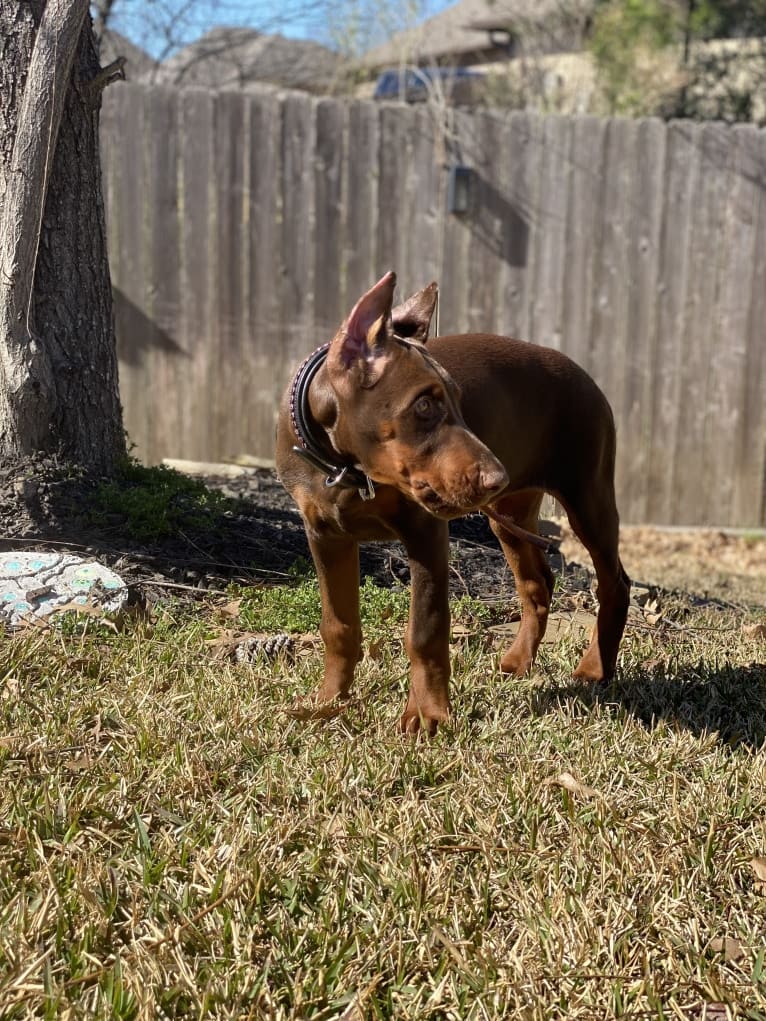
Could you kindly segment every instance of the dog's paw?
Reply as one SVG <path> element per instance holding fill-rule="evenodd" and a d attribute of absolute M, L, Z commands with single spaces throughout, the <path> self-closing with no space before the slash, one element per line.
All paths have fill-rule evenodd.
<path fill-rule="evenodd" d="M 522 678 L 530 674 L 533 666 L 534 658 L 527 653 L 517 651 L 513 646 L 502 655 L 500 662 L 500 669 L 502 673 L 511 675 L 517 678 Z"/>
<path fill-rule="evenodd" d="M 590 648 L 583 656 L 573 673 L 574 679 L 583 683 L 601 684 L 608 683 L 612 678 L 614 671 L 608 671 L 605 669 L 600 656 L 596 650 L 595 654 Z"/>
<path fill-rule="evenodd" d="M 449 711 L 439 710 L 426 713 L 416 709 L 412 709 L 408 707 L 402 715 L 399 722 L 399 730 L 403 735 L 413 737 L 435 737 L 439 724 L 449 720 Z"/>

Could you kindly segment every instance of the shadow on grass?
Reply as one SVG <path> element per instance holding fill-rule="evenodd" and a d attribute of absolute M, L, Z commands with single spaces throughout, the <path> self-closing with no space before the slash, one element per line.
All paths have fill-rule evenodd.
<path fill-rule="evenodd" d="M 257 500 L 258 479 L 254 479 L 252 498 L 232 498 L 193 479 L 167 469 L 144 467 L 129 461 L 109 478 L 94 477 L 51 456 L 41 455 L 10 468 L 0 479 L 0 550 L 43 548 L 91 555 L 130 577 L 144 578 L 148 576 L 196 585 L 201 579 L 209 586 L 221 587 L 233 579 L 284 580 L 293 564 L 310 555 L 297 512 L 285 502 Z"/>
<path fill-rule="evenodd" d="M 241 584 L 285 584 L 304 574 L 311 556 L 299 512 L 272 472 L 261 468 L 235 477 L 190 478 L 168 468 L 146 467 L 129 460 L 109 478 L 95 477 L 52 456 L 41 455 L 9 468 L 6 478 L 0 465 L 0 550 L 43 549 L 73 552 L 95 557 L 130 581 L 160 586 L 163 579 L 178 593 L 179 587 L 222 590 L 231 580 Z M 363 543 L 360 559 L 362 579 L 369 577 L 384 588 L 409 583 L 409 566 L 401 543 Z M 466 556 L 481 563 L 481 587 L 499 586 L 505 565 L 488 528 L 475 520 L 457 525 L 458 536 L 470 538 Z M 497 562 L 493 573 L 487 560 L 485 543 L 494 544 Z M 464 579 L 461 575 L 454 594 L 464 594 Z M 470 567 L 465 573 L 472 579 L 478 572 Z"/>
<path fill-rule="evenodd" d="M 627 713 L 650 731 L 662 723 L 670 727 L 684 729 L 696 736 L 716 735 L 719 742 L 732 748 L 744 747 L 753 752 L 760 750 L 766 740 L 766 664 L 754 662 L 746 665 L 714 667 L 704 665 L 680 664 L 673 673 L 667 667 L 650 670 L 633 669 L 609 685 L 584 686 L 575 682 L 536 692 L 531 709 L 538 716 L 558 710 L 565 703 L 577 702 L 586 712 L 596 704 Z"/>

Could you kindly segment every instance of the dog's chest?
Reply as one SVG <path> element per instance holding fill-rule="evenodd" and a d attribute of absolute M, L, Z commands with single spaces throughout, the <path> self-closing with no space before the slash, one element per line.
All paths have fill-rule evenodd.
<path fill-rule="evenodd" d="M 378 486 L 373 500 L 362 500 L 356 490 L 328 488 L 301 487 L 293 493 L 308 531 L 318 537 L 330 535 L 348 536 L 360 541 L 383 541 L 400 538 L 400 533 L 395 523 L 400 519 L 405 500 L 399 492 L 390 486 Z"/>

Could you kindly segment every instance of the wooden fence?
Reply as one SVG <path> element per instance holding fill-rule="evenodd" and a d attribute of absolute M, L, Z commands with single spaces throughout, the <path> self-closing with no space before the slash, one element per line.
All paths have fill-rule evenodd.
<path fill-rule="evenodd" d="M 102 117 L 104 176 L 126 426 L 140 457 L 151 462 L 165 456 L 206 460 L 244 453 L 271 455 L 277 402 L 295 363 L 331 335 L 356 298 L 390 267 L 398 271 L 401 296 L 436 278 L 441 285 L 440 331 L 493 330 L 564 350 L 593 374 L 613 404 L 619 432 L 618 497 L 625 522 L 766 526 L 766 131 L 743 126 L 459 112 L 448 123 L 428 109 L 283 95 L 177 91 L 126 85 L 108 89 Z M 447 164 L 456 158 L 472 168 L 467 213 L 447 212 Z"/>

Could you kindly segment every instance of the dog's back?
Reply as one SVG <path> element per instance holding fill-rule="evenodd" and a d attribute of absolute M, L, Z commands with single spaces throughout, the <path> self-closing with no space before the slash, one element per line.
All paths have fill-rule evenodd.
<path fill-rule="evenodd" d="M 487 334 L 468 334 L 437 337 L 428 342 L 428 351 L 442 364 L 461 389 L 461 406 L 467 425 L 502 460 L 514 489 L 527 486 L 558 490 L 570 488 L 572 480 L 587 477 L 598 466 L 613 464 L 615 447 L 613 414 L 607 400 L 592 378 L 567 356 L 558 351 L 506 337 Z"/>

